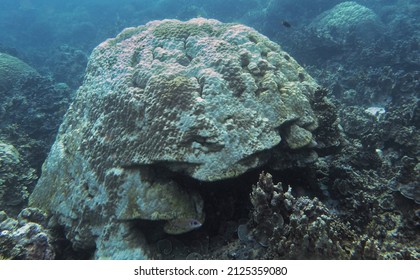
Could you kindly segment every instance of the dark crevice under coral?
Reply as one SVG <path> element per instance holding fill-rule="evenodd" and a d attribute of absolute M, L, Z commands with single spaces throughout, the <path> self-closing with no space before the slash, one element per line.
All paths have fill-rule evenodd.
<path fill-rule="evenodd" d="M 92 259 L 94 252 L 95 247 L 90 250 L 75 250 L 72 245 L 72 244 L 65 236 L 64 227 L 58 226 L 51 229 L 51 234 L 54 238 L 52 244 L 54 248 L 55 252 L 55 260 L 85 260 Z"/>
<path fill-rule="evenodd" d="M 250 198 L 253 182 L 257 182 L 261 172 L 270 172 L 276 182 L 283 182 L 285 192 L 290 189 L 295 197 L 307 196 L 312 197 L 321 197 L 323 193 L 312 184 L 313 177 L 310 168 L 298 168 L 278 171 L 263 165 L 262 167 L 251 170 L 235 178 L 209 182 L 199 181 L 188 176 L 166 170 L 165 173 L 170 173 L 169 177 L 178 184 L 188 189 L 198 190 L 204 201 L 204 210 L 206 217 L 204 224 L 199 229 L 178 235 L 167 234 L 163 231 L 164 221 L 135 220 L 130 222 L 135 230 L 139 231 L 145 236 L 147 243 L 151 245 L 153 258 L 167 259 L 204 258 L 220 258 L 217 255 L 220 248 L 234 244 L 240 244 L 241 234 L 241 226 L 248 224 L 253 207 Z M 229 258 L 248 258 L 240 254 Z M 258 244 L 252 244 L 259 249 L 264 249 Z M 289 217 L 285 216 L 284 220 L 288 223 Z M 249 251 L 249 257 L 253 257 Z"/>
<path fill-rule="evenodd" d="M 372 180 L 377 180 L 376 184 L 382 184 L 377 178 L 381 164 L 370 164 L 368 169 L 361 163 L 370 158 L 369 153 L 360 153 L 355 146 L 349 145 L 337 154 L 321 158 L 315 163 L 303 168 L 294 168 L 278 171 L 265 166 L 247 172 L 235 178 L 213 182 L 203 182 L 174 172 L 172 178 L 180 185 L 198 190 L 203 198 L 206 220 L 201 228 L 181 235 L 169 235 L 162 232 L 162 222 L 136 221 L 136 227 L 145 235 L 152 249 L 155 258 L 166 259 L 218 259 L 222 258 L 237 259 L 268 258 L 343 258 L 366 259 L 388 258 L 405 259 L 416 258 L 416 250 L 411 247 L 404 248 L 400 246 L 410 240 L 416 245 L 415 233 L 419 230 L 415 221 L 414 202 L 407 203 L 407 199 L 397 193 L 389 194 L 390 190 L 381 187 L 371 188 Z M 257 182 L 263 172 L 269 172 L 273 182 L 281 182 L 281 192 L 288 193 L 292 206 L 288 211 L 282 213 L 281 221 L 285 226 L 284 230 L 272 232 L 272 237 L 263 236 L 263 240 L 270 239 L 272 243 L 257 240 L 255 229 L 262 226 L 252 222 L 252 214 L 257 208 L 252 203 L 250 197 Z M 317 214 L 308 220 L 304 214 L 314 210 Z M 389 247 L 400 250 L 400 254 L 390 251 Z M 404 234 L 398 233 L 403 227 L 408 231 Z M 290 247 L 291 252 L 286 252 L 282 246 Z M 312 231 L 316 228 L 323 233 L 317 234 Z M 294 245 L 301 242 L 305 244 L 298 248 Z M 399 210 L 394 212 L 395 204 Z M 380 158 L 371 159 L 380 162 Z"/>

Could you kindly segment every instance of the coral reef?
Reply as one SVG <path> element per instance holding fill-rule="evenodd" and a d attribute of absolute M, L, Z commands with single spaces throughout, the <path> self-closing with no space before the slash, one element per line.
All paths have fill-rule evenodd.
<path fill-rule="evenodd" d="M 274 184 L 269 173 L 261 173 L 258 183 L 252 187 L 251 198 L 252 205 L 249 221 L 241 224 L 233 223 L 237 238 L 222 239 L 214 248 L 211 241 L 208 247 L 208 253 L 201 255 L 205 259 L 418 259 L 420 255 L 419 248 L 418 225 L 414 224 L 416 218 L 411 211 L 410 206 L 402 197 L 393 197 L 387 190 L 386 185 L 381 187 L 378 179 L 373 173 L 360 174 L 360 170 L 354 169 L 349 174 L 343 185 L 350 184 L 345 194 L 334 191 L 335 185 L 326 187 L 331 193 L 323 197 L 324 203 L 317 198 L 295 195 L 292 188 L 280 183 Z M 322 158 L 317 167 L 319 171 L 322 164 L 324 168 L 328 166 L 332 169 L 336 166 L 343 166 L 340 162 L 329 162 L 328 158 Z M 340 174 L 333 183 L 338 184 L 344 176 Z M 332 185 L 320 177 L 320 184 Z M 222 237 L 218 235 L 210 237 L 210 241 Z M 334 177 L 335 173 L 330 172 L 329 177 Z M 354 185 L 359 180 L 360 185 Z M 345 151 L 344 154 L 353 154 Z M 337 155 L 338 159 L 343 156 Z"/>
<path fill-rule="evenodd" d="M 46 214 L 35 208 L 24 208 L 16 219 L 8 217 L 4 211 L 0 211 L 0 257 L 7 259 L 32 260 L 51 260 L 55 258 L 54 248 L 51 243 L 52 239 L 50 234 L 46 227 Z"/>
<path fill-rule="evenodd" d="M 0 52 L 0 116 L 1 120 L 0 127 L 0 209 L 15 217 L 27 203 L 27 199 L 36 182 L 37 174 L 53 140 L 61 117 L 66 109 L 69 91 L 65 88 L 63 89 L 55 88 L 50 81 L 42 77 L 31 67 L 17 58 Z"/>
<path fill-rule="evenodd" d="M 311 199 L 305 196 L 296 198 L 292 194 L 290 188 L 286 192 L 283 188 L 282 184 L 273 184 L 271 174 L 261 173 L 258 183 L 253 186 L 251 197 L 253 208 L 249 225 L 253 238 L 262 246 L 268 248 L 264 258 L 273 259 L 285 258 L 288 259 L 348 259 L 351 257 L 350 250 L 355 239 L 355 233 L 326 207 L 318 198 Z"/>
<path fill-rule="evenodd" d="M 340 153 L 333 156 L 321 158 L 314 164 L 312 173 L 316 188 L 322 189 L 326 205 L 330 208 L 330 212 L 336 213 L 345 223 L 349 224 L 358 238 L 357 246 L 353 246 L 351 258 L 358 259 L 417 259 L 419 255 L 418 245 L 420 241 L 418 234 L 418 225 L 419 219 L 416 215 L 417 204 L 400 195 L 392 188 L 395 184 L 392 179 L 398 169 L 390 168 L 385 151 L 378 152 L 374 146 L 365 146 L 355 137 L 344 147 Z M 412 187 L 407 190 L 409 196 L 412 200 L 416 189 L 417 180 L 410 181 Z M 412 169 L 412 161 L 409 165 Z M 412 180 L 411 175 L 408 180 Z"/>
<path fill-rule="evenodd" d="M 41 166 L 45 158 L 56 135 L 58 127 L 69 104 L 70 97 L 70 89 L 64 84 L 58 84 L 54 85 L 50 80 L 41 76 L 32 68 L 20 60 L 11 56 L 4 54 L 0 54 L 0 116 L 1 120 L 0 127 L 0 138 L 15 146 L 19 153 L 22 160 L 28 161 L 31 167 L 40 173 Z"/>
<path fill-rule="evenodd" d="M 322 190 L 322 195 L 316 194 L 333 211 L 339 214 L 340 218 L 349 223 L 360 238 L 360 248 L 356 247 L 352 258 L 395 259 L 418 259 L 419 249 L 418 227 L 419 223 L 417 200 L 420 190 L 418 160 L 419 143 L 418 124 L 419 91 L 418 74 L 418 37 L 413 29 L 417 24 L 406 24 L 404 32 L 392 28 L 410 20 L 414 6 L 408 4 L 387 7 L 393 10 L 392 14 L 380 14 L 383 22 L 391 22 L 375 41 L 369 40 L 347 41 L 346 45 L 331 47 L 310 36 L 310 32 L 295 31 L 295 38 L 306 38 L 312 50 L 305 49 L 305 53 L 301 56 L 297 47 L 297 57 L 313 65 L 305 67 L 317 80 L 332 92 L 328 96 L 334 103 L 338 111 L 339 120 L 345 140 L 341 152 L 331 157 L 320 157 L 308 174 L 312 174 L 308 180 L 315 183 L 309 188 Z"/>
<path fill-rule="evenodd" d="M 38 68 L 41 73 L 50 74 L 53 78 L 55 82 L 60 83 L 64 83 L 68 85 L 71 89 L 77 89 L 82 83 L 86 66 L 88 60 L 88 56 L 86 52 L 79 49 L 74 48 L 69 45 L 62 45 L 50 53 L 49 57 L 47 58 L 43 64 L 43 66 Z"/>
<path fill-rule="evenodd" d="M 339 118 L 336 106 L 333 104 L 327 96 L 329 91 L 325 88 L 318 88 L 314 93 L 312 100 L 312 107 L 318 116 L 318 120 L 319 126 L 314 132 L 315 139 L 317 143 L 317 149 L 321 154 L 325 155 L 329 153 L 336 152 L 342 145 L 345 141 L 341 131 L 340 132 L 339 125 L 340 120 Z"/>
<path fill-rule="evenodd" d="M 217 226 L 213 225 L 218 231 L 197 231 L 194 235 L 165 237 L 156 241 L 152 247 L 156 259 L 186 259 L 190 258 L 207 259 L 380 259 L 418 259 L 420 255 L 418 229 L 418 213 L 413 213 L 411 208 L 414 202 L 409 203 L 401 196 L 393 196 L 371 170 L 364 173 L 350 163 L 346 168 L 347 175 L 335 173 L 343 170 L 343 160 L 351 161 L 345 155 L 350 156 L 355 153 L 347 146 L 341 153 L 320 159 L 314 167 L 319 178 L 317 188 L 325 188 L 328 192 L 320 196 L 323 202 L 318 197 L 311 198 L 301 194 L 292 187 L 279 183 L 274 185 L 272 177 L 269 173 L 261 172 L 257 185 L 253 185 L 250 196 L 251 208 L 244 207 L 250 211 L 249 218 L 232 218 L 232 211 L 238 211 L 238 205 L 235 210 L 221 206 L 224 211 L 226 219 Z M 336 178 L 332 181 L 325 180 L 326 178 Z M 223 204 L 223 199 L 218 200 Z"/>
<path fill-rule="evenodd" d="M 4 142 L 0 140 L 0 209 L 7 212 L 10 215 L 16 216 L 27 203 L 27 199 L 36 182 L 37 177 L 35 173 L 35 170 L 29 167 L 27 162 L 22 159 L 19 153 L 13 145 Z"/>
<path fill-rule="evenodd" d="M 14 57 L 4 53 L 0 53 L 0 91 L 2 95 L 6 93 L 18 83 L 32 76 L 37 75 L 37 71 L 25 63 L 18 59 Z"/>
<path fill-rule="evenodd" d="M 341 109 L 344 132 L 355 141 L 359 142 L 365 149 L 360 153 L 365 156 L 365 166 L 378 169 L 380 166 L 380 174 L 388 181 L 387 186 L 394 191 L 399 191 L 407 198 L 412 199 L 418 203 L 420 196 L 419 169 L 420 133 L 418 127 L 419 102 L 413 101 L 406 104 L 388 106 L 380 118 L 370 115 L 363 110 L 356 106 Z M 367 154 L 370 154 L 371 160 L 366 161 Z"/>
<path fill-rule="evenodd" d="M 316 159 L 312 132 L 318 127 L 317 118 L 311 107 L 310 98 L 318 86 L 300 65 L 278 46 L 251 28 L 242 25 L 224 24 L 217 21 L 199 18 L 184 22 L 173 20 L 155 21 L 141 27 L 124 29 L 116 38 L 107 40 L 94 50 L 90 59 L 85 80 L 68 112 L 43 170 L 43 174 L 30 198 L 30 205 L 42 208 L 52 213 L 67 230 L 66 235 L 77 247 L 92 247 L 106 241 L 101 233 L 102 229 L 114 222 L 114 217 L 120 221 L 147 220 L 168 221 L 168 225 L 163 227 L 167 233 L 183 233 L 195 228 L 185 221 L 194 221 L 198 226 L 204 222 L 203 201 L 196 188 L 178 183 L 174 178 L 178 174 L 202 181 L 214 181 L 236 177 L 252 169 L 269 163 L 279 169 L 283 166 L 303 165 Z M 173 225 L 179 225 L 175 231 Z"/>
<path fill-rule="evenodd" d="M 351 40 L 356 40 L 366 42 L 370 42 L 376 38 L 378 38 L 381 33 L 383 26 L 378 17 L 372 10 L 353 1 L 347 1 L 336 5 L 331 9 L 324 12 L 314 19 L 310 26 L 316 37 L 322 40 L 324 45 L 346 45 Z"/>
<path fill-rule="evenodd" d="M 420 259 L 420 144 L 419 2 L 399 0 L 345 2 L 338 0 L 255 0 L 173 1 L 124 1 L 116 6 L 109 3 L 67 3 L 64 10 L 57 4 L 6 0 L 0 10 L 0 140 L 0 259 L 274 259 Z M 281 48 L 254 30 L 237 24 L 225 24 L 212 20 L 197 19 L 187 22 L 167 20 L 127 29 L 93 50 L 85 81 L 61 128 L 31 202 L 53 215 L 47 229 L 45 213 L 33 208 L 24 208 L 72 96 L 71 91 L 82 83 L 88 52 L 102 40 L 113 37 L 123 28 L 162 18 L 190 19 L 197 16 L 216 16 L 220 21 L 246 23 L 276 42 L 281 42 Z"/>

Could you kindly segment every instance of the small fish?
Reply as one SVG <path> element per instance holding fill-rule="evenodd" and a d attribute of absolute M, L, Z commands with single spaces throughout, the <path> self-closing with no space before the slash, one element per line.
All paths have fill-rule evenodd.
<path fill-rule="evenodd" d="M 180 218 L 178 219 L 168 220 L 164 226 L 164 231 L 169 234 L 174 234 L 174 235 L 188 232 L 198 228 L 202 226 L 202 223 L 196 219 L 192 218 Z"/>
<path fill-rule="evenodd" d="M 283 20 L 282 23 L 282 25 L 288 28 L 292 27 L 291 26 L 291 24 L 287 21 Z"/>

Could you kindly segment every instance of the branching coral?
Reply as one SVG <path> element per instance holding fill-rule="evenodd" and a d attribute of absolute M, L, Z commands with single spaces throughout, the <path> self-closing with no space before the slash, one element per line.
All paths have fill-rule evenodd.
<path fill-rule="evenodd" d="M 254 185 L 251 195 L 251 201 L 254 208 L 251 214 L 251 220 L 249 225 L 252 230 L 253 237 L 263 246 L 268 247 L 266 255 L 267 258 L 319 259 L 347 259 L 351 258 L 351 248 L 355 239 L 354 234 L 347 225 L 340 221 L 338 217 L 332 215 L 319 199 L 315 198 L 301 197 L 297 198 L 292 195 L 290 187 L 286 192 L 281 183 L 275 185 L 272 180 L 272 176 L 268 173 L 261 173 L 258 184 Z"/>

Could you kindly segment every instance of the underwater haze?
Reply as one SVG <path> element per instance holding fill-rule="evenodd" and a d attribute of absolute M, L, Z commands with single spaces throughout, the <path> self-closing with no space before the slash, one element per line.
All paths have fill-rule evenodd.
<path fill-rule="evenodd" d="M 420 259 L 420 22 L 420 0 L 154 0 L 0 0 L 0 259 Z"/>
<path fill-rule="evenodd" d="M 126 27 L 142 25 L 152 20 L 167 19 L 187 20 L 196 17 L 214 18 L 223 22 L 233 22 L 242 23 L 250 26 L 279 43 L 294 56 L 301 55 L 308 59 L 314 58 L 307 53 L 318 46 L 305 45 L 306 49 L 301 45 L 301 39 L 295 37 L 311 28 L 311 22 L 323 12 L 344 1 L 315 1 L 303 0 L 299 1 L 281 0 L 183 0 L 179 1 L 167 0 L 148 1 L 144 0 L 98 1 L 90 0 L 84 1 L 24 0 L 2 0 L 0 4 L 0 48 L 8 52 L 16 53 L 40 71 L 53 75 L 65 75 L 58 69 L 51 69 L 60 67 L 53 57 L 71 53 L 82 63 L 83 58 L 78 56 L 88 56 L 92 49 L 107 38 L 113 37 Z M 383 1 L 355 1 L 372 10 L 377 16 L 384 29 L 378 32 L 382 35 L 386 31 L 387 39 L 410 40 L 418 31 L 418 1 L 399 1 L 385 0 Z M 330 51 L 339 52 L 334 46 L 327 46 L 327 50 L 319 50 L 331 55 Z M 361 22 L 357 27 L 352 26 L 348 28 L 365 28 Z M 385 49 L 391 42 L 383 42 Z M 286 27 L 283 22 L 290 23 L 291 27 Z M 307 36 L 317 36 L 320 34 L 310 34 Z M 75 81 L 65 81 L 73 85 Z M 327 42 L 313 42 L 323 44 Z M 62 61 L 68 57 L 61 57 Z M 348 44 L 347 48 L 354 47 Z M 370 26 L 366 26 L 369 32 Z"/>

